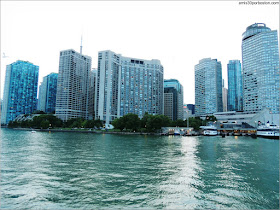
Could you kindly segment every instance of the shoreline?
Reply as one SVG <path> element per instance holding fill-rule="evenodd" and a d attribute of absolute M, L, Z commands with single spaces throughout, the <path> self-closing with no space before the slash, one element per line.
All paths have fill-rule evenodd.
<path fill-rule="evenodd" d="M 54 129 L 40 129 L 22 128 L 6 128 L 9 129 L 25 131 L 48 132 L 66 132 L 83 133 L 88 133 L 105 134 L 113 134 L 130 135 L 162 135 L 159 133 L 151 133 L 133 132 L 128 132 L 110 131 L 102 131 L 90 130 L 84 129 L 86 130 L 72 130 Z"/>

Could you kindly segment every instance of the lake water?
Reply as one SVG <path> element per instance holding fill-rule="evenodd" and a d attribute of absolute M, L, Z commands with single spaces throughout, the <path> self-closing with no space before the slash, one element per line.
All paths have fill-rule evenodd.
<path fill-rule="evenodd" d="M 1 196 L 0 208 L 17 209 L 110 209 L 114 208 L 137 209 L 207 209 L 279 209 L 279 140 L 272 140 L 260 138 L 240 137 L 227 136 L 226 138 L 216 137 L 139 136 L 135 135 L 94 134 L 72 133 L 51 133 L 9 130 L 1 128 Z"/>

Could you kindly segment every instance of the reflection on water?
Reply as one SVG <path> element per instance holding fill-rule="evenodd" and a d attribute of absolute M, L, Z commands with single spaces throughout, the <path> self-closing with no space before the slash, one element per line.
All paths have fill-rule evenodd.
<path fill-rule="evenodd" d="M 263 138 L 254 139 L 247 137 L 228 137 L 224 138 L 218 137 L 137 136 L 129 135 L 114 135 L 67 133 L 35 133 L 5 129 L 1 129 L 1 208 L 13 209 L 18 208 L 34 209 L 43 208 L 53 209 L 78 208 L 152 208 L 215 209 L 220 208 L 243 209 L 275 209 L 279 207 L 279 141 L 262 139 Z"/>

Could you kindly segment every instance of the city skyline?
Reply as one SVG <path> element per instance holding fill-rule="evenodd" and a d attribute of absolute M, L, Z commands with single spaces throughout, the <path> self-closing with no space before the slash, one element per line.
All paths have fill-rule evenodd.
<path fill-rule="evenodd" d="M 239 5 L 239 1 L 227 2 L 196 2 L 190 1 L 174 2 L 40 2 L 1 2 L 1 98 L 3 98 L 3 89 L 6 66 L 18 60 L 27 60 L 40 67 L 39 78 L 39 85 L 42 78 L 52 72 L 58 73 L 59 64 L 59 54 L 60 50 L 72 49 L 79 51 L 81 36 L 83 36 L 83 54 L 87 55 L 92 57 L 92 68 L 97 68 L 98 56 L 98 51 L 109 50 L 120 52 L 125 56 L 147 59 L 157 59 L 161 61 L 165 72 L 164 79 L 177 79 L 188 91 L 184 91 L 184 103 L 194 104 L 194 67 L 200 59 L 209 57 L 218 59 L 222 64 L 222 75 L 227 85 L 227 70 L 226 66 L 229 60 L 237 59 L 241 61 L 241 48 L 242 34 L 249 25 L 258 22 L 264 23 L 273 30 L 278 30 L 279 38 L 279 5 Z M 9 57 L 4 58 L 3 53 Z"/>

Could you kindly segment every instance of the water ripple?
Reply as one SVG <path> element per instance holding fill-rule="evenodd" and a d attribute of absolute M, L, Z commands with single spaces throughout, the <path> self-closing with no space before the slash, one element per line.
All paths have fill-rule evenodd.
<path fill-rule="evenodd" d="M 29 132 L 1 129 L 1 208 L 14 209 L 130 209 L 138 208 L 149 209 L 274 209 L 279 207 L 279 141 L 269 141 L 258 138 L 257 140 L 244 137 L 235 138 L 208 137 L 127 136 L 71 133 L 42 133 L 38 132 L 33 135 Z"/>

